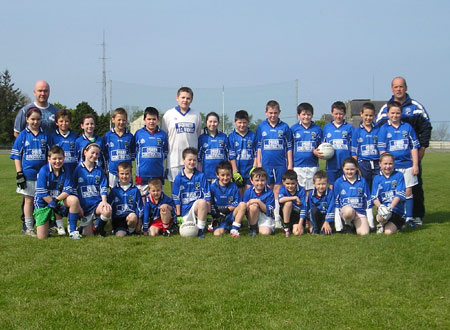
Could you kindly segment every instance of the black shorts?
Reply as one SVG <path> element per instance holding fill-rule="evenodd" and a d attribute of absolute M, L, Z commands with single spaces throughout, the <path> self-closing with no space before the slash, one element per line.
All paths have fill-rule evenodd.
<path fill-rule="evenodd" d="M 292 226 L 295 225 L 299 224 L 300 216 L 300 214 L 296 209 L 292 208 L 289 224 L 290 229 L 292 230 Z M 280 207 L 280 215 L 284 223 L 283 213 L 282 211 L 284 206 L 284 202 Z M 305 228 L 306 222 L 304 220 L 303 225 Z"/>
<path fill-rule="evenodd" d="M 398 228 L 396 229 L 401 229 L 402 227 L 405 223 L 406 222 L 405 219 L 401 218 L 403 217 L 397 213 L 393 212 L 392 213 L 391 218 L 387 221 L 392 223 Z"/>
<path fill-rule="evenodd" d="M 119 231 L 127 231 L 128 228 L 126 218 L 124 217 L 120 217 L 116 218 L 112 218 L 112 226 L 114 233 L 117 233 Z"/>

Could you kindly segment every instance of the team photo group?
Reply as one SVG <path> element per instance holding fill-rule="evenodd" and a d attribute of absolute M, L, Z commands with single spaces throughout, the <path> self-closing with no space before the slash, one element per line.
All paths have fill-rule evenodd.
<path fill-rule="evenodd" d="M 132 134 L 129 130 L 127 110 L 116 108 L 111 115 L 112 127 L 103 137 L 95 133 L 96 121 L 92 114 L 85 115 L 81 122 L 82 135 L 77 135 L 71 128 L 72 114 L 70 110 L 57 108 L 49 102 L 50 86 L 46 81 L 37 81 L 34 90 L 35 101 L 18 111 L 14 128 L 15 141 L 11 151 L 16 171 L 17 193 L 22 194 L 23 234 L 44 239 L 52 233 L 77 240 L 85 236 L 127 235 L 204 237 L 226 235 L 273 235 L 278 228 L 284 237 L 314 234 L 355 233 L 362 236 L 374 232 L 388 235 L 401 231 L 404 226 L 422 226 L 425 211 L 421 161 L 429 144 L 432 128 L 428 114 L 423 106 L 408 95 L 406 80 L 400 76 L 391 81 L 392 97 L 381 109 L 376 109 L 373 103 L 365 102 L 360 110 L 361 122 L 356 128 L 346 121 L 346 104 L 338 100 L 330 106 L 332 120 L 322 128 L 313 121 L 314 109 L 310 103 L 300 103 L 296 108 L 282 111 L 297 114 L 298 122 L 290 127 L 280 119 L 281 108 L 277 100 L 268 101 L 264 110 L 266 119 L 259 124 L 255 133 L 249 129 L 249 114 L 243 109 L 234 113 L 234 129 L 228 136 L 219 130 L 220 116 L 215 112 L 208 113 L 203 123 L 201 113 L 190 107 L 195 95 L 190 87 L 181 87 L 176 94 L 176 106 L 162 114 L 155 107 L 146 107 L 143 118 L 144 126 Z M 319 170 L 319 159 L 326 160 L 326 170 Z M 170 188 L 171 194 L 164 193 L 164 185 Z"/>

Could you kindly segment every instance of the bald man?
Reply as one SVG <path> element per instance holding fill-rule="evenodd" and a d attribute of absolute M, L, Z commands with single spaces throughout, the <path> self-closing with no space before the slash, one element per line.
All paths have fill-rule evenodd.
<path fill-rule="evenodd" d="M 425 215 L 424 194 L 422 184 L 422 168 L 420 162 L 425 155 L 425 151 L 429 144 L 432 128 L 428 114 L 423 105 L 415 100 L 411 99 L 407 92 L 407 87 L 406 80 L 402 77 L 397 77 L 392 80 L 391 87 L 393 95 L 389 101 L 398 101 L 402 106 L 402 113 L 401 120 L 410 124 L 414 129 L 420 143 L 419 156 L 419 167 L 418 184 L 413 187 L 413 194 L 414 206 L 413 210 L 414 222 L 415 225 L 421 225 L 423 224 L 422 220 Z M 377 116 L 376 123 L 378 125 L 384 124 L 387 120 L 387 103 L 380 110 Z"/>
<path fill-rule="evenodd" d="M 55 131 L 56 127 L 55 122 L 55 114 L 59 109 L 47 102 L 50 94 L 50 85 L 45 81 L 41 80 L 36 83 L 33 92 L 35 97 L 35 101 L 25 106 L 18 112 L 15 120 L 14 129 L 14 136 L 17 137 L 22 130 L 26 128 L 26 113 L 29 108 L 34 106 L 39 108 L 42 113 L 42 117 L 41 126 L 47 133 L 51 133 Z"/>

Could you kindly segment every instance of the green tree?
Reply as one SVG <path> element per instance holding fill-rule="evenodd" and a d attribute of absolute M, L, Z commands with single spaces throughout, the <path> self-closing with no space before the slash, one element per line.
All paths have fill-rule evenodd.
<path fill-rule="evenodd" d="M 105 114 L 103 114 L 98 117 L 98 119 L 96 127 L 96 133 L 99 135 L 103 137 L 107 131 L 109 131 L 111 128 L 111 117 L 109 113 Z"/>
<path fill-rule="evenodd" d="M 82 134 L 81 123 L 82 117 L 87 114 L 91 114 L 94 116 L 96 124 L 98 125 L 98 116 L 94 109 L 86 102 L 84 101 L 77 105 L 75 109 L 72 113 L 72 122 L 71 126 L 72 130 L 76 131 L 77 133 Z"/>
<path fill-rule="evenodd" d="M 318 120 L 314 121 L 314 123 L 321 127 L 323 130 L 324 125 L 328 122 L 325 120 Z"/>
<path fill-rule="evenodd" d="M 12 144 L 15 138 L 13 132 L 14 123 L 17 112 L 25 105 L 31 101 L 28 97 L 23 94 L 18 88 L 14 88 L 14 83 L 11 82 L 11 75 L 7 69 L 0 74 L 0 145 L 8 145 Z"/>

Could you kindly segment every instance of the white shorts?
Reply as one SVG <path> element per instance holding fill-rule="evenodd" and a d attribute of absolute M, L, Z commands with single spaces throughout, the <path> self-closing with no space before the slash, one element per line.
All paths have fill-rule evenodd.
<path fill-rule="evenodd" d="M 198 220 L 197 216 L 195 214 L 195 207 L 198 201 L 197 199 L 193 204 L 191 208 L 187 214 L 183 216 L 183 222 L 193 222 L 197 224 L 197 220 Z"/>
<path fill-rule="evenodd" d="M 110 173 L 108 173 L 108 184 L 111 189 L 119 182 L 119 179 L 117 175 Z"/>
<path fill-rule="evenodd" d="M 139 190 L 142 197 L 146 197 L 148 194 L 149 186 L 148 184 L 144 185 L 140 185 L 136 184 L 136 186 Z"/>
<path fill-rule="evenodd" d="M 166 170 L 168 171 L 167 178 L 170 182 L 174 182 L 176 176 L 181 172 L 184 167 L 184 165 L 180 165 L 182 166 L 172 167 L 171 167 Z"/>
<path fill-rule="evenodd" d="M 405 187 L 408 188 L 414 186 L 418 184 L 418 177 L 412 175 L 412 167 L 408 168 L 399 168 L 396 170 L 402 173 L 403 173 L 405 183 Z"/>
<path fill-rule="evenodd" d="M 319 167 L 294 167 L 294 171 L 298 174 L 297 175 L 299 185 L 305 189 L 306 190 L 310 190 L 314 189 L 313 178 L 314 174 L 319 170 Z"/>
<path fill-rule="evenodd" d="M 34 197 L 35 193 L 36 185 L 36 181 L 28 181 L 27 179 L 26 184 L 27 185 L 25 189 L 21 189 L 18 187 L 16 188 L 16 192 L 23 195 L 28 196 Z"/>
<path fill-rule="evenodd" d="M 274 233 L 275 227 L 275 223 L 274 218 L 268 216 L 264 213 L 260 212 L 258 220 L 258 227 L 264 226 L 265 227 L 269 227 Z"/>

